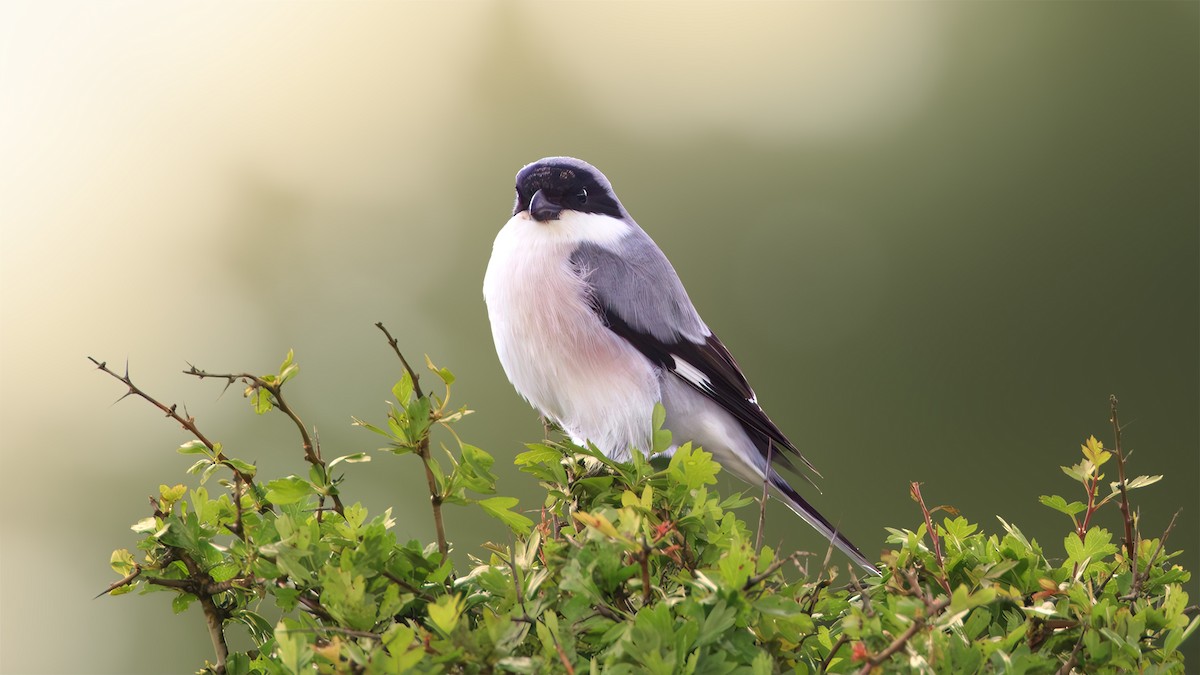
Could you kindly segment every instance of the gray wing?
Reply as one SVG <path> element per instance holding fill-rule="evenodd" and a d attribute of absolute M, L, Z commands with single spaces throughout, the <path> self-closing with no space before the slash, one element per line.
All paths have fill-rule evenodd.
<path fill-rule="evenodd" d="M 612 248 L 588 243 L 582 244 L 571 256 L 572 263 L 591 287 L 593 307 L 609 330 L 625 339 L 654 363 L 718 404 L 739 421 L 762 455 L 792 467 L 787 454 L 777 451 L 782 447 L 798 458 L 811 470 L 816 471 L 758 405 L 753 391 L 729 351 L 701 320 L 670 262 L 644 231 L 636 228 Z"/>

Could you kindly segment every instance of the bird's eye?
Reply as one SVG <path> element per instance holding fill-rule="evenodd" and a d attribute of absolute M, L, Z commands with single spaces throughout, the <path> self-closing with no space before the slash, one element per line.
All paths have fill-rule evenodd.
<path fill-rule="evenodd" d="M 581 189 L 576 195 L 577 200 L 582 204 L 587 202 L 588 194 L 586 189 Z"/>

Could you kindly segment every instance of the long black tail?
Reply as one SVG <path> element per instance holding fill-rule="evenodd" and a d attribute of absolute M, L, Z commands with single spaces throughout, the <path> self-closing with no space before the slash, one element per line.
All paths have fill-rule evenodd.
<path fill-rule="evenodd" d="M 860 552 L 858 548 L 800 495 L 777 473 L 771 469 L 771 484 L 780 494 L 784 502 L 796 513 L 815 529 L 821 533 L 865 571 L 872 575 L 880 575 L 879 570 Z"/>

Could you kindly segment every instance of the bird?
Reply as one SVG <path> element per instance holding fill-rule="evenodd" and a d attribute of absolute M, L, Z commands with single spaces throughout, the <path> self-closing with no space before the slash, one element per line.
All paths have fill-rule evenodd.
<path fill-rule="evenodd" d="M 731 353 L 701 318 L 670 261 L 621 203 L 606 176 L 586 161 L 564 156 L 543 158 L 517 171 L 512 216 L 497 233 L 485 274 L 483 292 L 496 351 L 505 374 L 520 395 L 580 445 L 590 442 L 614 461 L 628 460 L 631 448 L 651 448 L 653 409 L 661 402 L 666 414 L 663 425 L 677 444 L 688 440 L 708 451 L 724 467 L 753 486 L 768 483 L 782 501 L 867 573 L 878 576 L 879 571 L 846 536 L 799 494 L 775 468 L 795 469 L 794 458 L 815 474 L 815 468 L 767 415 Z"/>

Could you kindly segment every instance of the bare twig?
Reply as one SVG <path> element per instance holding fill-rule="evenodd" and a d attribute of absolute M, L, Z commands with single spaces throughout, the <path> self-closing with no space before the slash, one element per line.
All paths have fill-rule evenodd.
<path fill-rule="evenodd" d="M 199 430 L 193 417 L 179 414 L 176 405 L 165 405 L 142 390 L 133 383 L 126 364 L 125 375 L 120 375 L 108 368 L 105 362 L 100 361 L 92 357 L 87 357 L 98 369 L 126 385 L 129 390 L 121 398 L 133 395 L 140 397 L 164 412 L 166 416 L 176 421 L 187 431 L 208 448 L 216 462 L 221 463 L 231 469 L 237 477 L 249 486 L 254 486 L 253 477 L 241 471 L 228 462 L 228 458 Z"/>
<path fill-rule="evenodd" d="M 908 641 L 932 618 L 938 614 L 950 604 L 950 598 L 944 597 L 927 605 L 927 611 L 925 617 L 914 618 L 912 624 L 886 648 L 867 660 L 859 672 L 860 675 L 869 675 L 872 669 L 880 665 L 894 654 L 901 650 Z"/>
<path fill-rule="evenodd" d="M 381 640 L 382 636 L 372 632 L 332 626 L 319 625 L 321 626 L 303 627 L 292 627 L 285 629 L 289 633 L 332 633 L 361 638 L 376 640 Z"/>
<path fill-rule="evenodd" d="M 826 672 L 836 654 L 849 640 L 848 636 L 844 633 L 842 633 L 832 647 L 827 657 L 820 664 L 818 672 L 822 673 Z"/>
<path fill-rule="evenodd" d="M 436 478 L 431 466 L 433 460 L 430 452 L 429 433 L 428 428 L 417 444 L 415 451 L 423 463 L 434 521 L 439 551 L 444 560 L 448 554 L 448 547 L 441 510 L 444 498 L 439 489 Z M 399 349 L 397 340 L 391 335 L 381 321 L 374 324 L 383 332 L 387 340 L 413 382 L 413 390 L 418 398 L 423 398 L 424 394 L 419 383 L 419 376 L 412 368 Z M 405 402 L 396 402 L 402 406 Z M 431 418 L 435 413 L 431 410 Z"/>
<path fill-rule="evenodd" d="M 802 552 L 795 552 L 790 555 L 779 559 L 774 562 L 765 570 L 761 573 L 750 577 L 743 586 L 743 590 L 749 590 L 768 578 L 784 565 L 799 559 L 805 554 Z"/>
<path fill-rule="evenodd" d="M 932 541 L 935 557 L 940 575 L 936 579 L 949 596 L 952 593 L 945 575 L 944 560 L 941 548 L 941 542 L 931 518 L 931 514 L 925 503 L 921 494 L 919 482 L 910 482 L 910 492 L 913 499 L 918 502 L 922 512 L 928 533 Z"/>
<path fill-rule="evenodd" d="M 758 553 L 761 549 L 761 545 L 765 521 L 766 507 L 769 496 L 769 489 L 770 478 L 772 471 L 771 465 L 773 452 L 773 443 L 771 439 L 768 439 L 768 444 L 766 460 L 766 465 L 763 477 L 763 482 L 755 547 L 755 552 Z"/>
<path fill-rule="evenodd" d="M 201 379 L 222 379 L 227 381 L 227 387 L 234 382 L 241 381 L 255 388 L 259 388 L 268 392 L 274 400 L 275 406 L 291 420 L 300 434 L 305 460 L 318 469 L 326 482 L 332 484 L 327 467 L 321 456 L 319 444 L 309 432 L 307 428 L 296 412 L 287 402 L 282 391 L 283 386 L 281 382 L 273 382 L 249 373 L 210 373 L 190 364 L 184 373 Z M 344 509 L 336 489 L 331 485 L 329 496 L 334 504 L 334 510 L 339 514 L 343 514 Z M 323 493 L 320 497 L 321 506 L 323 507 L 325 496 Z M 318 509 L 318 520 L 322 512 Z"/>
<path fill-rule="evenodd" d="M 406 591 L 420 597 L 428 603 L 435 602 L 436 598 L 422 590 L 390 572 L 383 570 L 380 574 Z"/>
<path fill-rule="evenodd" d="M 551 631 L 551 637 L 555 644 L 556 649 L 561 662 L 563 664 L 565 671 L 569 675 L 574 675 L 575 671 L 573 666 L 570 662 L 565 653 L 556 636 Z"/>
<path fill-rule="evenodd" d="M 1132 563 L 1132 568 L 1136 577 L 1137 571 L 1137 546 L 1135 541 L 1127 491 L 1127 485 L 1124 454 L 1121 443 L 1121 428 L 1117 414 L 1118 398 L 1114 395 L 1110 395 L 1110 420 L 1113 426 L 1114 440 L 1114 449 L 1117 459 L 1121 497 L 1120 504 L 1124 527 L 1125 546 L 1127 554 Z"/>
<path fill-rule="evenodd" d="M 1150 571 L 1150 567 L 1161 552 L 1175 524 L 1180 511 L 1178 509 L 1173 516 L 1146 563 L 1147 568 L 1144 574 L 1138 572 L 1136 565 L 1136 558 L 1133 559 L 1134 564 L 1133 571 L 1134 576 L 1132 587 L 1130 593 L 1122 598 L 1129 600 L 1136 599 L 1140 592 L 1142 584 L 1149 577 Z"/>
<path fill-rule="evenodd" d="M 382 322 L 378 322 L 375 324 L 385 335 L 388 343 L 401 362 L 404 368 L 408 373 L 413 382 L 414 392 L 418 398 L 424 397 L 419 381 L 419 375 L 415 372 L 401 352 L 398 347 L 398 342 L 389 332 Z"/>
<path fill-rule="evenodd" d="M 235 512 L 235 529 L 234 534 L 241 539 L 244 543 L 248 543 L 243 521 L 242 497 L 244 492 L 244 485 L 239 474 L 235 474 L 235 481 L 233 493 Z"/>
<path fill-rule="evenodd" d="M 643 534 L 641 545 L 642 547 L 638 558 L 641 569 L 642 593 L 642 597 L 643 605 L 647 605 L 651 599 L 651 590 L 649 566 L 649 560 L 652 550 Z"/>
<path fill-rule="evenodd" d="M 300 603 L 303 604 L 308 611 L 326 621 L 333 622 L 337 622 L 328 611 L 321 605 L 319 601 L 302 594 L 296 597 Z"/>
<path fill-rule="evenodd" d="M 1067 661 L 1056 671 L 1056 675 L 1068 675 L 1078 663 L 1078 656 L 1083 646 L 1085 637 L 1087 631 L 1086 626 L 1081 629 L 1080 634 Z"/>
<path fill-rule="evenodd" d="M 96 595 L 94 599 L 104 596 L 119 588 L 126 586 L 134 582 L 140 576 L 142 569 L 140 565 L 135 564 L 132 572 L 127 575 L 123 578 L 111 584 L 103 591 Z"/>

